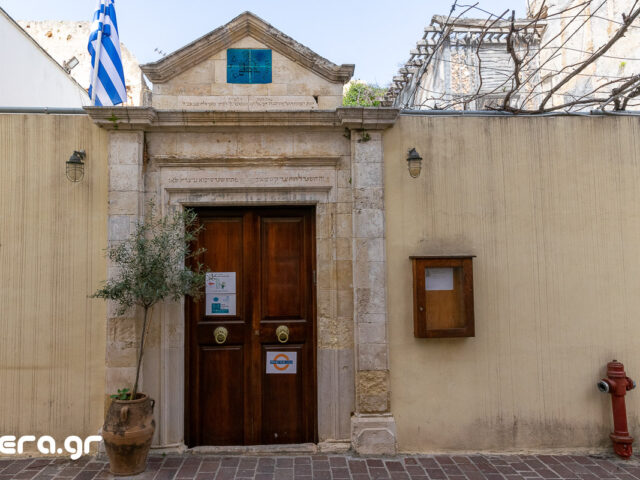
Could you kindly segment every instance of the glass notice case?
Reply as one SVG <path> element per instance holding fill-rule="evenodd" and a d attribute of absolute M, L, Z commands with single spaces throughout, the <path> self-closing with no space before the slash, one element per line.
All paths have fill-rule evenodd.
<path fill-rule="evenodd" d="M 471 337 L 475 336 L 474 320 L 472 256 L 427 256 L 421 257 L 415 256 L 411 258 L 413 266 L 414 320 L 414 337 L 426 338 Z"/>

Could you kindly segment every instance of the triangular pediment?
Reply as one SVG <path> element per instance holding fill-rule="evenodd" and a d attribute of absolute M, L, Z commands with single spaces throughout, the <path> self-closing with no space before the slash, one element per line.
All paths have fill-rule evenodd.
<path fill-rule="evenodd" d="M 141 66 L 142 71 L 154 83 L 163 83 L 182 73 L 235 44 L 247 36 L 251 37 L 270 48 L 328 81 L 333 83 L 346 84 L 352 76 L 354 71 L 354 64 L 337 65 L 322 57 L 250 12 L 245 12 L 226 24 L 159 60 Z"/>

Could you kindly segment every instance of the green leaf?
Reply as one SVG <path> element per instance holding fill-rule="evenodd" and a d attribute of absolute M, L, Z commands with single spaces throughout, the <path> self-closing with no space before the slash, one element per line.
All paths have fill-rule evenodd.
<path fill-rule="evenodd" d="M 205 268 L 198 260 L 204 250 L 193 250 L 193 245 L 203 228 L 198 222 L 196 214 L 192 210 L 175 211 L 166 215 L 157 215 L 155 204 L 151 202 L 146 205 L 144 218 L 136 224 L 131 234 L 126 240 L 108 247 L 106 254 L 115 272 L 91 297 L 114 301 L 118 315 L 123 315 L 129 310 L 135 307 L 144 308 L 146 318 L 147 311 L 157 303 L 165 300 L 178 301 L 187 295 L 197 299 L 203 294 L 205 279 Z M 126 400 L 134 396 L 137 388 L 137 373 L 133 393 L 128 389 L 117 390 L 119 394 L 111 397 Z M 140 351 L 136 372 L 139 372 L 142 353 Z"/>
<path fill-rule="evenodd" d="M 200 263 L 190 266 L 188 261 L 202 254 L 202 249 L 196 252 L 192 251 L 192 244 L 203 227 L 197 224 L 197 215 L 191 210 L 160 216 L 156 215 L 154 203 L 149 203 L 144 220 L 136 225 L 133 233 L 126 240 L 107 249 L 107 255 L 118 274 L 108 280 L 94 293 L 93 297 L 111 300 L 117 304 L 117 314 L 122 315 L 134 306 L 149 308 L 163 300 L 177 301 L 186 295 L 197 298 L 202 295 L 205 279 L 204 267 Z"/>
<path fill-rule="evenodd" d="M 343 97 L 343 106 L 353 106 L 376 107 L 380 106 L 383 98 L 387 91 L 387 88 L 380 87 L 376 85 L 364 83 L 356 80 L 351 83 L 348 88 Z"/>

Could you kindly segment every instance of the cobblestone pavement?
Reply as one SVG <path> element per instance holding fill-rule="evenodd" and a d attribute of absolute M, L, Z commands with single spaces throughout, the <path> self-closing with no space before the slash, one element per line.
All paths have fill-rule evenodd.
<path fill-rule="evenodd" d="M 640 479 L 640 456 L 626 462 L 610 456 L 554 455 L 462 455 L 402 456 L 391 458 L 365 458 L 347 455 L 321 455 L 279 456 L 273 457 L 184 455 L 180 456 L 150 456 L 147 470 L 142 474 L 132 478 L 138 480 L 171 480 L 175 479 L 222 480 L 243 479 L 266 480 L 312 479 L 325 480 L 341 479 L 364 480 L 368 479 L 473 480 L 560 479 L 590 480 L 601 479 Z M 82 480 L 120 478 L 111 476 L 108 471 L 108 463 L 86 457 L 74 462 L 67 459 L 0 459 L 0 480 L 39 479 L 69 479 Z"/>

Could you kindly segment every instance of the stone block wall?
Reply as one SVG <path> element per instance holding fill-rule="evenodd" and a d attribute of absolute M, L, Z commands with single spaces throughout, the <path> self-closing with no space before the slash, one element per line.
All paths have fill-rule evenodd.
<path fill-rule="evenodd" d="M 114 245 L 128 238 L 142 214 L 143 186 L 142 176 L 143 160 L 144 136 L 143 132 L 114 132 L 109 133 L 109 152 L 108 159 L 109 169 L 108 226 L 107 237 L 109 245 Z M 134 310 L 119 314 L 116 303 L 108 300 L 107 305 L 106 388 L 106 396 L 123 388 L 131 388 L 135 373 L 135 369 L 141 325 L 138 312 Z M 115 267 L 108 261 L 107 266 L 108 279 L 117 274 Z"/>
<path fill-rule="evenodd" d="M 380 131 L 354 131 L 351 136 L 353 187 L 353 240 L 354 262 L 353 266 L 354 292 L 354 320 L 356 327 L 356 379 L 356 414 L 352 420 L 352 444 L 358 452 L 366 454 L 393 454 L 396 448 L 395 423 L 390 413 L 390 395 L 387 326 L 384 197 L 384 173 L 382 135 Z"/>
<path fill-rule="evenodd" d="M 145 199 L 154 198 L 164 211 L 189 206 L 295 204 L 316 204 L 316 213 L 318 428 L 320 442 L 350 441 L 350 413 L 355 410 L 354 374 L 354 343 L 352 260 L 352 202 L 350 145 L 342 129 L 319 130 L 309 129 L 256 128 L 222 129 L 205 132 L 146 132 L 149 160 L 144 173 Z M 163 446 L 180 443 L 183 426 L 182 397 L 183 367 L 184 331 L 182 305 L 165 305 L 154 314 L 147 358 L 156 360 L 144 366 L 144 386 L 158 401 L 159 416 L 156 443 Z M 300 176 L 316 179 L 307 185 L 304 181 L 265 185 L 263 179 Z"/>

